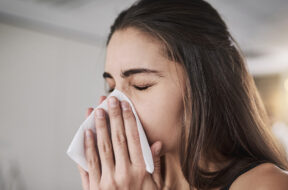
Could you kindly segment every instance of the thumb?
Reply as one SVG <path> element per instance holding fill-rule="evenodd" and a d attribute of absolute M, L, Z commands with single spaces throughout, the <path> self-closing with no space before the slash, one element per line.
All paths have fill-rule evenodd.
<path fill-rule="evenodd" d="M 162 145 L 161 141 L 156 141 L 151 147 L 152 153 L 154 164 L 154 171 L 152 175 L 153 178 L 159 189 L 161 188 L 163 183 L 161 174 L 161 170 L 160 155 L 162 149 Z"/>

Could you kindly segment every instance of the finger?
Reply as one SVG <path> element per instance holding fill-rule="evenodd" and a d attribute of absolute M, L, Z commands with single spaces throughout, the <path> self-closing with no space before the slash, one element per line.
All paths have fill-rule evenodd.
<path fill-rule="evenodd" d="M 99 183 L 100 179 L 100 165 L 98 157 L 96 151 L 95 144 L 94 140 L 93 133 L 90 129 L 87 129 L 85 132 L 85 144 L 85 155 L 87 160 L 88 166 L 89 180 L 90 186 L 93 190 L 93 186 L 95 189 Z"/>
<path fill-rule="evenodd" d="M 77 164 L 77 167 L 80 173 L 82 185 L 83 190 L 89 190 L 89 176 L 88 172 L 85 171 L 81 166 Z M 86 114 L 86 118 L 90 115 L 93 110 L 94 109 L 90 107 L 90 108 L 87 109 Z"/>
<path fill-rule="evenodd" d="M 126 140 L 126 135 L 125 133 L 121 110 L 118 99 L 117 98 L 112 96 L 113 97 L 110 97 L 108 101 L 109 103 L 108 109 L 110 120 L 110 124 L 112 141 L 115 158 L 115 162 L 116 168 L 121 169 L 122 171 L 128 168 L 128 165 L 130 165 L 130 162 Z"/>
<path fill-rule="evenodd" d="M 93 108 L 89 107 L 86 112 L 86 118 L 90 115 L 93 110 Z"/>
<path fill-rule="evenodd" d="M 80 173 L 82 184 L 82 186 L 83 190 L 89 190 L 89 175 L 81 166 L 77 164 L 78 169 Z"/>
<path fill-rule="evenodd" d="M 161 168 L 160 155 L 162 147 L 162 143 L 160 141 L 156 141 L 151 147 L 153 159 L 154 165 L 154 171 L 152 175 L 152 176 L 154 180 L 157 185 L 157 186 L 160 190 L 162 187 L 163 182 L 161 174 Z"/>
<path fill-rule="evenodd" d="M 99 152 L 101 162 L 102 170 L 102 175 L 108 175 L 112 174 L 113 169 L 114 171 L 113 149 L 108 131 L 107 126 L 105 115 L 105 111 L 101 108 L 97 108 L 95 113 L 96 115 L 95 120 L 96 126 L 97 144 Z"/>
<path fill-rule="evenodd" d="M 124 120 L 125 129 L 128 143 L 128 148 L 131 162 L 133 165 L 142 167 L 143 166 L 145 167 L 144 159 L 142 154 L 142 150 L 140 142 L 140 137 L 138 131 L 136 120 L 131 108 L 128 102 L 126 101 L 122 101 L 121 104 L 123 112 L 122 110 L 122 112 Z"/>
<path fill-rule="evenodd" d="M 98 105 L 99 104 L 101 104 L 106 98 L 106 96 L 101 96 L 99 99 Z"/>

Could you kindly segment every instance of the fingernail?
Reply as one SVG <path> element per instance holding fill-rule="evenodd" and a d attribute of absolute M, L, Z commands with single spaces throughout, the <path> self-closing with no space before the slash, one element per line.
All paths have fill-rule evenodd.
<path fill-rule="evenodd" d="M 155 155 L 158 156 L 159 156 L 160 153 L 162 148 L 162 144 L 159 144 L 158 147 L 159 148 L 155 150 Z"/>
<path fill-rule="evenodd" d="M 124 110 L 128 110 L 129 108 L 128 103 L 124 101 L 122 101 L 121 104 L 122 109 Z"/>
<path fill-rule="evenodd" d="M 155 155 L 158 156 L 160 154 L 161 148 L 160 148 L 155 151 Z"/>
<path fill-rule="evenodd" d="M 101 96 L 99 99 L 98 104 L 100 104 L 102 99 L 104 100 L 106 97 L 107 96 Z"/>
<path fill-rule="evenodd" d="M 103 118 L 104 116 L 104 114 L 103 110 L 100 109 L 96 109 L 96 114 L 97 118 Z"/>
<path fill-rule="evenodd" d="M 110 97 L 109 99 L 109 103 L 111 107 L 116 107 L 117 104 L 116 99 L 115 97 Z"/>

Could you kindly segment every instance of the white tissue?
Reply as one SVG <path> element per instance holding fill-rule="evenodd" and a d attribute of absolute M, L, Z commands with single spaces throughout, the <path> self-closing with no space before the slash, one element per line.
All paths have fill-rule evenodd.
<path fill-rule="evenodd" d="M 106 116 L 108 116 L 108 107 L 107 102 L 109 97 L 112 96 L 116 96 L 119 101 L 126 100 L 130 105 L 135 116 L 137 124 L 137 126 L 140 138 L 140 142 L 142 150 L 142 154 L 146 165 L 146 169 L 149 173 L 153 173 L 154 169 L 154 167 L 152 155 L 148 141 L 144 131 L 134 107 L 132 103 L 128 97 L 123 93 L 120 91 L 116 89 L 115 88 L 100 105 L 96 107 L 86 119 L 80 126 L 80 127 L 76 133 L 67 151 L 67 153 L 70 157 L 73 160 L 78 164 L 85 170 L 88 171 L 88 167 L 87 162 L 85 157 L 84 146 L 84 135 L 85 129 L 90 129 L 93 131 L 95 139 L 96 139 L 95 120 L 94 118 L 95 116 L 94 112 L 96 108 L 103 108 L 106 112 Z M 109 131 L 110 130 L 110 126 L 108 126 Z"/>

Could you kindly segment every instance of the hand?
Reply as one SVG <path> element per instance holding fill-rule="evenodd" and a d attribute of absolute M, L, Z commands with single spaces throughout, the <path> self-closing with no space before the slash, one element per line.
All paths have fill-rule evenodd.
<path fill-rule="evenodd" d="M 84 190 L 115 189 L 147 189 L 151 190 L 162 189 L 163 183 L 160 167 L 160 153 L 162 146 L 160 141 L 155 142 L 151 147 L 154 163 L 154 171 L 152 175 L 147 172 L 145 163 L 142 154 L 139 136 L 135 118 L 128 102 L 124 101 L 124 104 L 128 105 L 128 109 L 120 109 L 120 103 L 116 98 L 116 107 L 108 106 L 108 111 L 110 122 L 112 143 L 111 142 L 104 113 L 102 117 L 95 117 L 97 140 L 97 144 L 99 151 L 99 157 L 96 151 L 96 144 L 94 141 L 93 135 L 91 130 L 86 131 L 85 140 L 85 152 L 88 165 L 88 173 L 78 165 L 82 182 L 82 186 Z M 90 115 L 94 108 L 89 108 L 87 111 L 86 118 Z M 100 105 L 106 98 L 105 96 L 101 96 L 99 102 Z M 101 111 L 105 113 L 103 109 L 96 109 Z"/>

